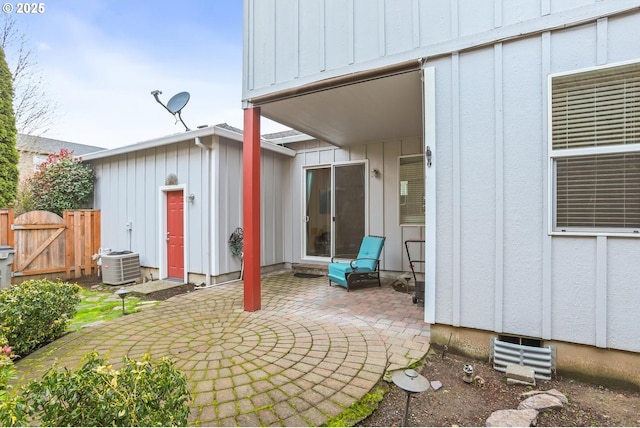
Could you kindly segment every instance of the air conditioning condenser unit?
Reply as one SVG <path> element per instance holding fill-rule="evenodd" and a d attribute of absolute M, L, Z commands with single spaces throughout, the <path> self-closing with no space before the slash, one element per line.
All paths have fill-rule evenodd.
<path fill-rule="evenodd" d="M 139 254 L 128 251 L 120 251 L 102 255 L 102 279 L 103 283 L 111 285 L 119 285 L 136 281 L 141 276 L 140 267 Z"/>

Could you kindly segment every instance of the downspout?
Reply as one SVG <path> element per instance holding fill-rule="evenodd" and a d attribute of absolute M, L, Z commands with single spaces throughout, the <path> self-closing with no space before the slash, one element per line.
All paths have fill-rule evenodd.
<path fill-rule="evenodd" d="M 205 286 L 207 287 L 211 285 L 211 248 L 212 242 L 210 233 L 211 217 L 211 165 L 210 167 L 211 159 L 211 149 L 201 142 L 200 137 L 196 136 L 195 139 L 195 145 L 206 151 L 205 174 L 206 179 L 205 182 L 206 206 L 206 216 L 204 236 L 206 237 L 205 252 Z"/>

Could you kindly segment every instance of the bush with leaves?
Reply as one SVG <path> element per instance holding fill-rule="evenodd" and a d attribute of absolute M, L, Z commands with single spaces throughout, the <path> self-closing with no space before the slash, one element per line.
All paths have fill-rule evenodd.
<path fill-rule="evenodd" d="M 14 212 L 16 217 L 27 212 L 35 210 L 34 206 L 33 199 L 28 181 L 22 181 L 18 186 L 18 192 L 16 197 L 14 201 Z"/>
<path fill-rule="evenodd" d="M 49 211 L 61 215 L 63 210 L 82 208 L 90 199 L 94 189 L 95 175 L 93 171 L 88 165 L 82 164 L 80 160 L 74 158 L 72 151 L 61 149 L 59 153 L 52 154 L 39 166 L 40 170 L 28 179 L 27 184 L 34 209 Z"/>
<path fill-rule="evenodd" d="M 55 366 L 46 373 L 42 380 L 30 382 L 23 395 L 37 420 L 42 426 L 186 426 L 189 413 L 189 408 L 187 404 L 190 399 L 185 375 L 176 369 L 173 362 L 164 357 L 155 367 L 147 353 L 139 362 L 124 356 L 122 368 L 116 370 L 95 352 L 86 355 L 84 365 L 75 372 L 69 370 L 57 371 Z"/>
<path fill-rule="evenodd" d="M 25 356 L 42 345 L 50 342 L 60 337 L 65 333 L 68 323 L 73 317 L 80 300 L 79 292 L 81 288 L 76 284 L 49 281 L 50 280 L 29 280 L 17 285 L 12 286 L 0 292 L 0 334 L 3 334 L 12 346 L 15 353 L 21 356 Z"/>
<path fill-rule="evenodd" d="M 17 396 L 8 381 L 15 376 L 15 371 L 13 363 L 15 356 L 11 347 L 8 346 L 6 338 L 0 333 L 0 426 L 22 426 L 26 425 L 27 408 L 25 401 L 22 397 Z"/>

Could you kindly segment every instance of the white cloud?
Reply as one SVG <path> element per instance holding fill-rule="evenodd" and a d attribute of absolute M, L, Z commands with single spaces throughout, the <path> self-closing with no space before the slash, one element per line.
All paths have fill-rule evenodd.
<path fill-rule="evenodd" d="M 172 95 L 187 90 L 192 96 L 182 113 L 183 120 L 192 129 L 204 124 L 212 125 L 224 122 L 239 128 L 243 128 L 243 113 L 241 107 L 241 40 L 230 42 L 227 36 L 217 39 L 210 26 L 193 24 L 193 33 L 185 33 L 184 22 L 173 38 L 157 41 L 146 34 L 130 35 L 136 28 L 122 28 L 108 22 L 97 25 L 104 13 L 105 2 L 101 7 L 78 11 L 59 10 L 48 16 L 48 24 L 36 33 L 41 66 L 48 82 L 47 91 L 57 105 L 59 118 L 47 136 L 80 143 L 113 148 L 184 131 L 184 127 L 156 102 L 150 92 L 156 89 L 162 90 L 161 100 L 166 103 Z M 263 133 L 275 132 L 287 128 L 263 118 Z M 169 16 L 162 22 L 152 22 L 159 28 L 172 24 Z"/>

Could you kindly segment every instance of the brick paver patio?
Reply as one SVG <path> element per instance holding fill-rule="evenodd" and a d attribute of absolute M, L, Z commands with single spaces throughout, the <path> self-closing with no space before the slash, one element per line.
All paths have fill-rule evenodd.
<path fill-rule="evenodd" d="M 59 366 L 78 368 L 85 353 L 95 350 L 117 366 L 124 355 L 137 359 L 148 352 L 155 360 L 165 355 L 176 361 L 176 367 L 186 373 L 192 395 L 190 425 L 237 426 L 316 426 L 339 414 L 361 398 L 381 379 L 385 371 L 403 368 L 427 354 L 429 343 L 429 327 L 423 321 L 423 309 L 411 303 L 410 295 L 396 292 L 388 285 L 355 289 L 348 293 L 341 287 L 329 287 L 326 278 L 297 278 L 288 272 L 262 277 L 262 310 L 251 313 L 243 311 L 243 286 L 241 281 L 212 287 L 172 298 L 152 308 L 70 334 L 24 358 L 16 366 L 21 384 L 30 378 L 39 378 L 57 358 Z"/>

